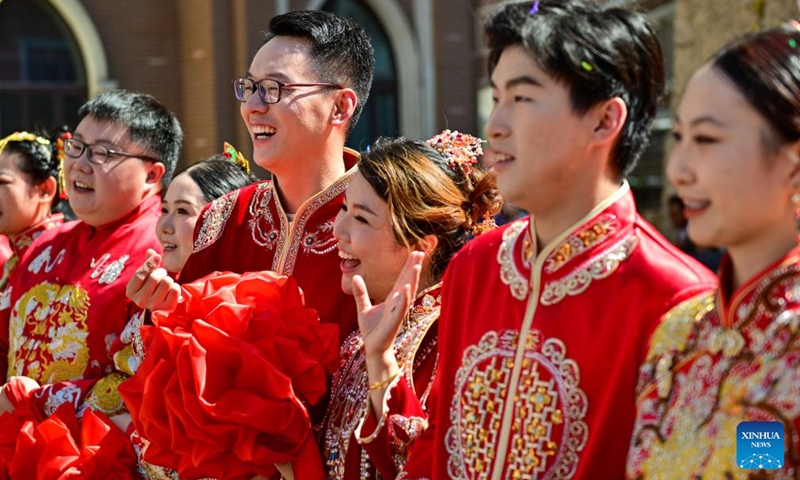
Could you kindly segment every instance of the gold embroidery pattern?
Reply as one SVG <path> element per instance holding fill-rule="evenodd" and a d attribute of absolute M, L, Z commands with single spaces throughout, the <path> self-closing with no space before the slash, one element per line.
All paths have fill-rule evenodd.
<path fill-rule="evenodd" d="M 324 451 L 328 469 L 328 478 L 344 478 L 345 461 L 349 446 L 355 432 L 367 414 L 368 398 L 366 362 L 362 339 L 359 332 L 354 332 L 345 341 L 341 350 L 342 363 L 334 377 L 331 389 L 331 405 L 324 421 L 325 428 Z M 441 305 L 441 300 L 438 294 L 441 284 L 437 284 L 419 295 L 406 318 L 394 342 L 394 351 L 401 370 L 409 385 L 414 385 L 412 366 L 415 355 L 427 332 L 438 318 Z M 407 452 L 398 448 L 394 450 L 404 457 L 402 464 L 407 458 Z M 394 445 L 400 440 L 389 430 L 390 438 Z M 368 473 L 365 465 L 361 473 Z"/>
<path fill-rule="evenodd" d="M 113 355 L 114 364 L 116 369 L 129 375 L 134 375 L 139 365 L 139 361 L 132 345 L 127 345 Z"/>
<path fill-rule="evenodd" d="M 298 253 L 304 236 L 306 235 L 305 231 L 306 225 L 316 211 L 343 193 L 349 184 L 355 171 L 343 177 L 336 183 L 313 199 L 295 218 L 291 241 L 285 263 L 280 273 L 284 275 L 292 275 Z M 335 240 L 334 247 L 329 249 L 329 251 L 335 250 Z"/>
<path fill-rule="evenodd" d="M 516 299 L 521 301 L 525 300 L 528 294 L 528 277 L 518 269 L 515 262 L 514 247 L 517 243 L 520 235 L 525 232 L 529 224 L 528 220 L 524 219 L 512 223 L 502 235 L 502 242 L 499 247 L 497 256 L 497 260 L 500 266 L 500 277 L 502 282 L 510 288 L 512 296 Z"/>
<path fill-rule="evenodd" d="M 589 260 L 583 265 L 563 278 L 549 282 L 545 285 L 541 298 L 541 303 L 548 306 L 556 304 L 568 296 L 576 296 L 587 290 L 594 281 L 606 278 L 615 272 L 621 263 L 629 257 L 639 243 L 637 237 L 631 235 Z"/>
<path fill-rule="evenodd" d="M 558 338 L 543 339 L 541 332 L 534 330 L 528 334 L 518 390 L 510 393 L 508 389 L 514 367 L 514 359 L 519 340 L 519 331 L 506 330 L 502 332 L 487 332 L 476 345 L 471 346 L 464 351 L 462 365 L 456 373 L 455 388 L 450 410 L 451 425 L 446 433 L 445 446 L 449 454 L 447 469 L 451 479 L 485 479 L 490 475 L 495 461 L 504 461 L 507 465 L 507 478 L 525 478 L 530 479 L 551 478 L 568 479 L 574 475 L 579 461 L 578 453 L 585 447 L 589 434 L 588 427 L 584 421 L 589 401 L 580 386 L 580 375 L 577 363 L 566 357 L 566 346 Z M 495 447 L 499 440 L 498 435 L 504 421 L 512 422 L 508 459 L 496 459 Z M 502 418 L 505 401 L 512 401 L 516 404 L 510 419 Z"/>
<path fill-rule="evenodd" d="M 274 250 L 279 241 L 286 235 L 281 231 L 280 227 L 276 228 L 275 221 L 270 208 L 270 203 L 272 199 L 273 186 L 272 182 L 264 182 L 257 186 L 248 208 L 249 220 L 248 224 L 251 231 L 251 235 L 253 240 L 256 244 L 269 250 Z"/>
<path fill-rule="evenodd" d="M 88 408 L 101 411 L 109 417 L 125 412 L 126 410 L 122 399 L 118 392 L 118 386 L 128 378 L 127 376 L 119 373 L 113 373 L 100 379 L 90 390 L 84 400 L 84 404 L 83 409 Z"/>
<path fill-rule="evenodd" d="M 216 242 L 220 237 L 235 207 L 239 194 L 239 190 L 235 190 L 219 198 L 214 200 L 208 208 L 202 218 L 202 224 L 194 244 L 194 253 L 199 252 L 205 249 Z"/>
<path fill-rule="evenodd" d="M 653 334 L 650 343 L 650 348 L 646 360 L 650 361 L 667 353 L 685 351 L 689 338 L 696 324 L 714 308 L 714 292 L 704 294 L 683 302 L 668 312 Z"/>
<path fill-rule="evenodd" d="M 545 272 L 550 273 L 554 273 L 575 257 L 584 252 L 601 243 L 619 230 L 620 224 L 615 215 L 609 214 L 603 214 L 596 219 L 591 226 L 583 230 L 576 232 L 571 235 L 556 249 L 551 253 L 545 261 L 544 268 Z"/>
<path fill-rule="evenodd" d="M 19 298 L 12 311 L 10 325 L 9 376 L 27 376 L 42 384 L 73 380 L 82 378 L 89 361 L 89 353 L 87 343 L 88 332 L 86 323 L 90 303 L 88 293 L 79 287 L 71 285 L 63 286 L 43 282 L 33 287 Z"/>
<path fill-rule="evenodd" d="M 696 335 L 695 331 L 698 324 L 714 307 L 714 295 L 712 291 L 687 300 L 670 310 L 663 318 L 651 337 L 649 350 L 645 361 L 640 368 L 639 381 L 637 389 L 637 395 L 642 394 L 642 389 L 646 387 L 651 378 L 655 378 L 655 387 L 658 391 L 659 398 L 667 398 L 672 386 L 672 371 L 674 356 L 685 351 L 687 347 Z"/>
<path fill-rule="evenodd" d="M 800 302 L 795 295 L 800 282 L 797 266 L 777 270 L 758 283 L 734 312 L 733 327 L 727 328 L 719 317 L 719 310 L 711 308 L 709 296 L 697 297 L 674 309 L 658 329 L 646 364 L 642 367 L 635 427 L 627 466 L 628 476 L 652 478 L 747 478 L 747 472 L 735 464 L 735 436 L 731 435 L 740 421 L 782 421 L 788 446 L 800 443 L 800 435 L 795 424 L 800 412 Z M 787 449 L 784 468 L 771 472 L 770 478 L 795 478 L 800 472 L 800 459 L 793 447 Z M 697 438 L 706 439 L 698 444 Z"/>

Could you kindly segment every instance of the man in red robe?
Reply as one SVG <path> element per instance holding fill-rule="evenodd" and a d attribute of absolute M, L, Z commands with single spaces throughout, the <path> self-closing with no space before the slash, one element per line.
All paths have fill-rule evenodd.
<path fill-rule="evenodd" d="M 439 335 L 440 355 L 428 430 L 414 445 L 403 479 L 622 478 L 634 419 L 636 379 L 654 328 L 672 306 L 714 285 L 712 273 L 673 247 L 637 214 L 632 193 L 624 179 L 645 147 L 664 86 L 663 59 L 658 41 L 643 16 L 617 8 L 591 6 L 578 0 L 545 0 L 505 5 L 487 24 L 494 106 L 486 128 L 492 147 L 488 157 L 498 174 L 498 186 L 505 199 L 532 214 L 476 239 L 455 256 L 445 277 Z"/>
<path fill-rule="evenodd" d="M 10 337 L 10 349 L 1 353 L 8 356 L 8 380 L 0 392 L 0 414 L 9 410 L 33 420 L 41 420 L 51 415 L 62 403 L 71 403 L 79 414 L 88 408 L 113 416 L 125 410 L 116 387 L 131 373 L 115 367 L 133 354 L 130 344 L 120 339 L 138 307 L 125 296 L 126 283 L 145 259 L 147 250 L 160 248 L 155 233 L 155 225 L 160 212 L 160 192 L 174 171 L 179 155 L 183 133 L 175 116 L 149 95 L 123 91 L 111 91 L 94 98 L 79 109 L 80 122 L 71 138 L 65 142 L 64 174 L 70 205 L 80 221 L 66 223 L 43 233 L 21 258 L 9 282 L 12 287 L 9 309 L 4 310 L 0 325 Z"/>
<path fill-rule="evenodd" d="M 242 103 L 240 110 L 253 142 L 255 162 L 272 173 L 272 179 L 233 192 L 207 206 L 197 223 L 194 250 L 179 277 L 180 283 L 187 283 L 215 271 L 242 272 L 268 270 L 294 277 L 304 292 L 306 304 L 318 311 L 322 322 L 339 324 L 342 340 L 356 328 L 355 302 L 339 288 L 340 261 L 332 231 L 333 221 L 342 203 L 342 195 L 350 180 L 359 155 L 343 146 L 353 128 L 368 97 L 374 65 L 373 50 L 362 27 L 348 19 L 324 11 L 296 11 L 272 18 L 264 44 L 253 59 L 247 76 L 234 80 L 235 96 Z M 160 257 L 152 257 L 139 271 L 128 287 L 129 296 L 143 308 L 154 310 L 173 309 L 180 290 L 159 265 Z"/>

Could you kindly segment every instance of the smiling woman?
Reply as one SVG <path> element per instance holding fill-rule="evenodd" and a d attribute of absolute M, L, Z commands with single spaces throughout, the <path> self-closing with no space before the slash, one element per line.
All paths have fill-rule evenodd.
<path fill-rule="evenodd" d="M 450 260 L 472 237 L 488 228 L 501 203 L 493 175 L 477 169 L 477 158 L 481 153 L 481 140 L 455 132 L 446 131 L 426 143 L 403 139 L 381 139 L 361 157 L 357 172 L 347 189 L 344 203 L 334 225 L 334 234 L 338 242 L 343 292 L 354 295 L 359 309 L 359 331 L 351 335 L 342 345 L 342 359 L 331 388 L 331 402 L 324 424 L 324 446 L 329 478 L 347 479 L 368 478 L 394 478 L 412 443 L 425 427 L 428 397 L 436 369 L 437 322 L 440 306 L 441 278 Z M 381 303 L 372 308 L 370 301 Z"/>
<path fill-rule="evenodd" d="M 9 293 L 6 288 L 9 279 L 20 258 L 37 237 L 42 233 L 61 224 L 63 220 L 63 212 L 69 211 L 58 181 L 59 177 L 62 140 L 25 132 L 16 132 L 0 141 L 0 234 L 8 236 L 13 252 L 12 256 L 5 262 L 0 280 L 0 311 L 9 308 Z"/>
<path fill-rule="evenodd" d="M 798 24 L 794 24 L 746 36 L 727 45 L 690 80 L 679 107 L 674 131 L 675 147 L 669 159 L 667 172 L 685 206 L 689 236 L 694 242 L 728 249 L 719 269 L 720 288 L 684 302 L 668 313 L 656 332 L 641 371 L 637 403 L 637 419 L 628 462 L 628 478 L 745 478 L 747 469 L 769 468 L 768 478 L 797 478 L 800 473 L 800 339 L 800 250 L 796 223 L 800 215 L 800 60 Z M 747 422 L 763 422 L 785 432 L 785 442 L 775 451 L 767 445 L 737 445 L 738 429 L 749 428 Z M 752 462 L 742 452 L 750 450 L 764 459 L 771 455 L 777 462 Z"/>
<path fill-rule="evenodd" d="M 245 166 L 235 163 L 227 156 L 219 154 L 200 161 L 178 172 L 162 198 L 161 216 L 157 224 L 156 231 L 163 248 L 163 265 L 166 270 L 177 275 L 193 251 L 193 234 L 197 219 L 205 206 L 212 201 L 232 191 L 258 181 L 247 171 Z"/>

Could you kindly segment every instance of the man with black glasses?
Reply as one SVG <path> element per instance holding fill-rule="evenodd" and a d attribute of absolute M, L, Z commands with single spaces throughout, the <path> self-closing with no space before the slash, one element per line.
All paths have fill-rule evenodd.
<path fill-rule="evenodd" d="M 9 345 L 0 354 L 8 357 L 8 372 L 2 372 L 4 385 L 0 391 L 0 413 L 11 411 L 21 418 L 41 421 L 62 407 L 79 416 L 89 409 L 111 417 L 126 411 L 116 388 L 131 373 L 126 360 L 133 355 L 129 340 L 123 342 L 124 331 L 139 308 L 125 296 L 126 284 L 138 266 L 145 261 L 147 249 L 160 249 L 155 233 L 161 202 L 159 194 L 174 172 L 184 135 L 175 115 L 149 95 L 124 91 L 111 91 L 100 95 L 82 106 L 79 112 L 80 122 L 73 135 L 64 142 L 63 176 L 71 207 L 79 220 L 43 233 L 22 257 L 9 282 L 11 308 L 3 311 L 0 320 L 0 345 Z"/>
<path fill-rule="evenodd" d="M 343 194 L 353 173 L 358 154 L 344 147 L 346 138 L 352 130 L 368 97 L 374 66 L 373 49 L 363 28 L 351 20 L 324 11 L 294 11 L 271 19 L 265 43 L 256 54 L 246 75 L 233 81 L 234 95 L 241 104 L 240 112 L 253 142 L 255 162 L 272 173 L 272 180 L 245 187 L 215 201 L 206 207 L 196 226 L 194 250 L 181 273 L 180 282 L 187 283 L 215 271 L 272 271 L 295 278 L 303 291 L 307 305 L 318 311 L 322 322 L 339 324 L 342 341 L 357 327 L 355 303 L 338 288 L 341 275 L 337 246 L 332 230 L 333 221 L 340 209 Z M 132 279 L 128 287 L 128 295 L 143 308 L 151 310 L 170 310 L 176 306 L 180 290 L 160 265 L 161 257 L 153 254 Z"/>

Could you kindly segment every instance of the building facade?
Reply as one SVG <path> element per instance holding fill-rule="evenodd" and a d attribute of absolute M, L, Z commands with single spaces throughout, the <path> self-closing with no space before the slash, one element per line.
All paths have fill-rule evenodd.
<path fill-rule="evenodd" d="M 362 148 L 379 135 L 429 136 L 446 126 L 467 131 L 475 131 L 475 71 L 472 12 L 466 0 L 140 0 L 136 2 L 110 2 L 106 0 L 0 0 L 0 134 L 37 127 L 48 128 L 67 124 L 74 128 L 76 108 L 88 98 L 110 88 L 123 88 L 151 93 L 176 113 L 187 131 L 183 159 L 186 163 L 217 152 L 223 141 L 231 141 L 247 152 L 249 141 L 231 91 L 231 80 L 246 73 L 251 58 L 262 44 L 262 34 L 272 16 L 294 9 L 322 9 L 344 13 L 365 25 L 376 47 L 376 77 L 369 103 L 351 142 L 353 147 Z"/>
<path fill-rule="evenodd" d="M 404 135 L 423 139 L 445 128 L 482 133 L 491 102 L 481 30 L 482 19 L 502 2 L 498 0 L 140 0 L 133 2 L 98 0 L 0 0 L 0 135 L 23 129 L 75 126 L 75 111 L 86 99 L 113 87 L 149 92 L 177 113 L 187 132 L 182 162 L 191 162 L 219 151 L 223 141 L 230 141 L 248 154 L 250 143 L 231 90 L 231 80 L 246 73 L 249 62 L 262 43 L 261 34 L 272 16 L 294 9 L 323 9 L 351 16 L 365 26 L 376 48 L 376 76 L 371 97 L 349 145 L 362 149 L 379 135 Z M 798 15 L 796 0 L 640 0 L 635 7 L 647 12 L 664 46 L 668 78 L 668 97 L 655 125 L 651 146 L 630 179 L 644 213 L 658 221 L 662 199 L 667 188 L 663 173 L 673 110 L 684 84 L 711 53 L 732 37 L 746 31 L 775 25 Z M 629 7 L 635 3 L 628 0 L 608 0 L 615 5 Z"/>

